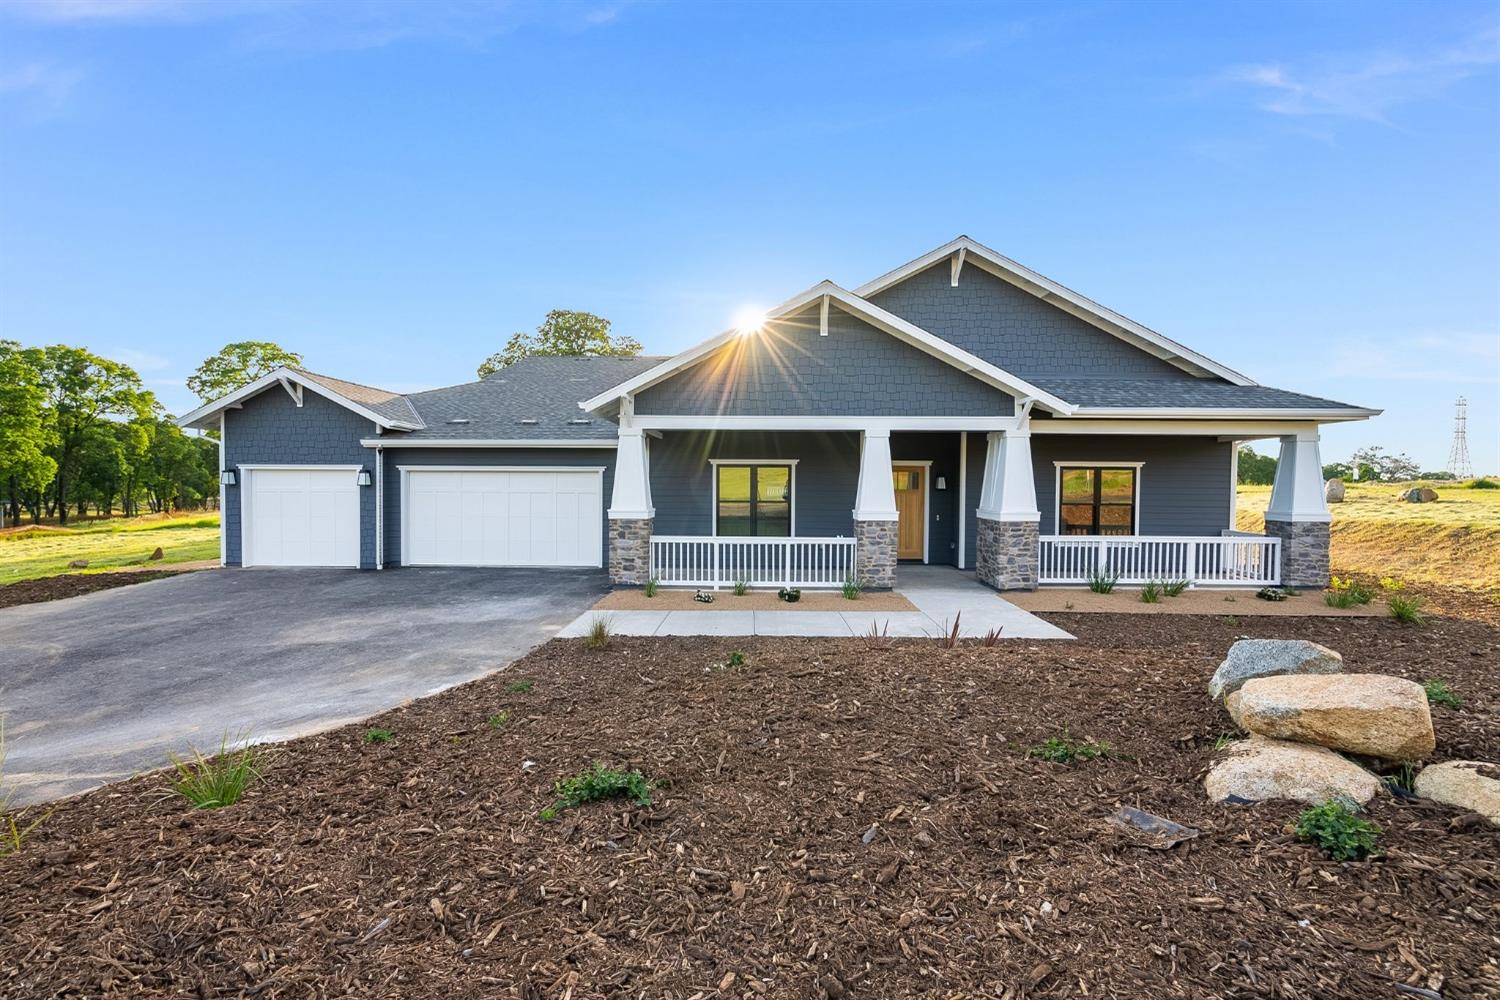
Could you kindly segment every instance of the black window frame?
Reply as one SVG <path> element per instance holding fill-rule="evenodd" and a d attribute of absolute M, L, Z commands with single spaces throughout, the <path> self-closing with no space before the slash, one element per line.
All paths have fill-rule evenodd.
<path fill-rule="evenodd" d="M 1131 514 L 1129 529 L 1124 535 L 1133 536 L 1138 533 L 1142 465 L 1134 463 L 1109 464 L 1059 463 L 1058 468 L 1055 525 L 1055 532 L 1060 536 L 1077 537 L 1122 537 L 1105 535 L 1100 532 L 1101 511 L 1106 506 L 1126 506 L 1119 503 L 1105 504 L 1102 499 L 1103 472 L 1110 471 L 1127 472 L 1131 474 L 1132 491 L 1129 505 Z M 1076 534 L 1069 531 L 1063 515 L 1063 507 L 1080 505 L 1085 501 L 1065 501 L 1063 481 L 1066 473 L 1075 469 L 1092 472 L 1093 495 L 1091 501 L 1092 513 L 1089 531 L 1085 534 Z"/>
<path fill-rule="evenodd" d="M 718 461 L 711 466 L 714 479 L 713 488 L 713 537 L 754 537 L 787 538 L 795 537 L 794 515 L 795 511 L 795 463 L 788 461 L 757 461 L 751 462 L 729 461 Z M 721 505 L 725 502 L 721 494 L 719 477 L 721 470 L 726 468 L 748 469 L 750 473 L 749 486 L 749 513 L 750 533 L 746 535 L 721 535 L 720 530 Z M 786 523 L 787 529 L 786 534 L 768 535 L 760 534 L 758 486 L 759 470 L 764 468 L 784 469 L 787 473 Z M 735 503 L 742 503 L 745 501 L 729 501 Z M 784 501 L 773 501 L 779 504 Z"/>

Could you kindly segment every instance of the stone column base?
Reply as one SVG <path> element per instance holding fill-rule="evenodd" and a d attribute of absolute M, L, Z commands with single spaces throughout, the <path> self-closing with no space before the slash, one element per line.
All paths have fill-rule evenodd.
<path fill-rule="evenodd" d="M 897 559 L 897 521 L 870 521 L 856 520 L 853 524 L 856 543 L 857 566 L 861 583 L 865 588 L 875 590 L 887 590 L 894 587 Z"/>
<path fill-rule="evenodd" d="M 1039 523 L 1032 521 L 999 521 L 981 517 L 977 519 L 976 574 L 980 582 L 1000 590 L 1035 590 L 1038 586 L 1039 560 Z"/>
<path fill-rule="evenodd" d="M 610 580 L 614 585 L 638 586 L 646 583 L 650 575 L 650 539 L 653 527 L 653 519 L 623 519 L 610 519 L 608 565 Z"/>
<path fill-rule="evenodd" d="M 1324 589 L 1328 586 L 1330 578 L 1330 526 L 1329 522 L 1309 521 L 1288 522 L 1266 519 L 1265 533 L 1281 539 L 1281 585 L 1286 586 Z"/>

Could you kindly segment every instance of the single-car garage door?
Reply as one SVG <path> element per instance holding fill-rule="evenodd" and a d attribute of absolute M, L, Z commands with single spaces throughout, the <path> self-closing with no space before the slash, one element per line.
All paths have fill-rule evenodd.
<path fill-rule="evenodd" d="M 247 566 L 279 566 L 358 567 L 360 563 L 360 524 L 358 467 L 315 467 L 241 468 L 245 478 L 243 498 L 243 563 Z"/>
<path fill-rule="evenodd" d="M 461 566 L 602 566 L 602 468 L 429 468 L 403 467 L 403 562 L 408 565 Z"/>

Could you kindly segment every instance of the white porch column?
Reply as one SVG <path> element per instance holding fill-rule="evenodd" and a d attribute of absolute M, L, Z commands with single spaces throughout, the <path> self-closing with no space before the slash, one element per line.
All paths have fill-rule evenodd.
<path fill-rule="evenodd" d="M 1329 551 L 1331 517 L 1324 498 L 1318 428 L 1314 426 L 1280 438 L 1281 448 L 1270 501 L 1265 517 L 1266 533 L 1281 538 L 1281 584 L 1289 586 L 1326 588 L 1330 574 Z"/>
<path fill-rule="evenodd" d="M 873 429 L 862 432 L 861 459 L 853 523 L 857 549 L 858 573 L 864 586 L 875 589 L 887 589 L 894 586 L 897 555 L 897 532 L 899 516 L 896 506 L 892 464 L 888 429 Z"/>
<path fill-rule="evenodd" d="M 977 517 L 976 574 L 980 581 L 999 589 L 1036 589 L 1038 579 L 1040 514 L 1037 506 L 1030 440 L 1029 420 L 1023 417 L 1016 429 L 1004 432 L 991 432 L 988 436 L 985 468 Z"/>
<path fill-rule="evenodd" d="M 649 452 L 643 431 L 633 425 L 633 401 L 627 398 L 621 407 L 611 503 L 609 511 L 608 565 L 611 581 L 618 585 L 642 585 L 650 578 L 650 542 L 654 516 L 649 477 Z"/>

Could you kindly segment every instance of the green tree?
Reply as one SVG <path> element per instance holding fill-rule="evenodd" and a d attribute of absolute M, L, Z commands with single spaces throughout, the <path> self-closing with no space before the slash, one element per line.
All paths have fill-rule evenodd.
<path fill-rule="evenodd" d="M 503 350 L 487 358 L 478 368 L 479 377 L 484 378 L 524 358 L 532 356 L 567 356 L 588 357 L 609 356 L 630 357 L 640 354 L 642 345 L 633 338 L 612 335 L 610 321 L 589 312 L 566 310 L 551 310 L 534 334 L 514 333 L 507 342 Z"/>
<path fill-rule="evenodd" d="M 1238 480 L 1239 484 L 1258 485 L 1269 485 L 1273 483 L 1277 464 L 1277 459 L 1259 454 L 1247 446 L 1241 446 L 1238 453 Z"/>
<path fill-rule="evenodd" d="M 60 344 L 41 349 L 39 364 L 40 382 L 46 394 L 45 423 L 49 436 L 49 452 L 56 463 L 53 494 L 60 523 L 67 522 L 69 491 L 87 434 L 101 421 L 110 418 L 128 419 L 148 414 L 156 405 L 153 395 L 143 390 L 138 374 L 128 366 L 100 357 L 85 349 Z"/>
<path fill-rule="evenodd" d="M 1325 482 L 1332 479 L 1349 480 L 1354 478 L 1355 469 L 1346 463 L 1332 463 L 1322 466 L 1322 475 Z"/>
<path fill-rule="evenodd" d="M 213 482 L 217 479 L 217 450 L 213 443 L 186 436 L 171 418 L 162 418 L 155 422 L 143 477 L 151 510 L 159 512 L 195 505 L 216 487 Z M 213 454 L 211 469 L 205 458 L 208 454 Z M 202 444 L 210 446 L 207 451 Z"/>
<path fill-rule="evenodd" d="M 44 413 L 47 396 L 40 373 L 41 353 L 33 349 L 24 351 L 16 341 L 0 340 L 0 484 L 6 491 L 4 504 L 9 508 L 9 517 L 1 519 L 13 524 L 20 519 L 21 498 L 26 495 L 40 497 L 56 473 L 56 462 L 47 452 L 48 438 Z M 31 507 L 34 519 L 40 519 L 40 508 L 38 504 Z"/>
<path fill-rule="evenodd" d="M 1395 455 L 1387 454 L 1381 446 L 1368 446 L 1354 451 L 1349 460 L 1349 464 L 1359 470 L 1359 479 L 1369 481 L 1407 481 L 1417 477 L 1421 467 L 1404 453 Z"/>
<path fill-rule="evenodd" d="M 301 366 L 302 356 L 284 349 L 273 342 L 245 341 L 228 344 L 213 356 L 205 360 L 186 381 L 187 388 L 205 402 L 218 398 L 254 381 L 279 367 Z"/>

